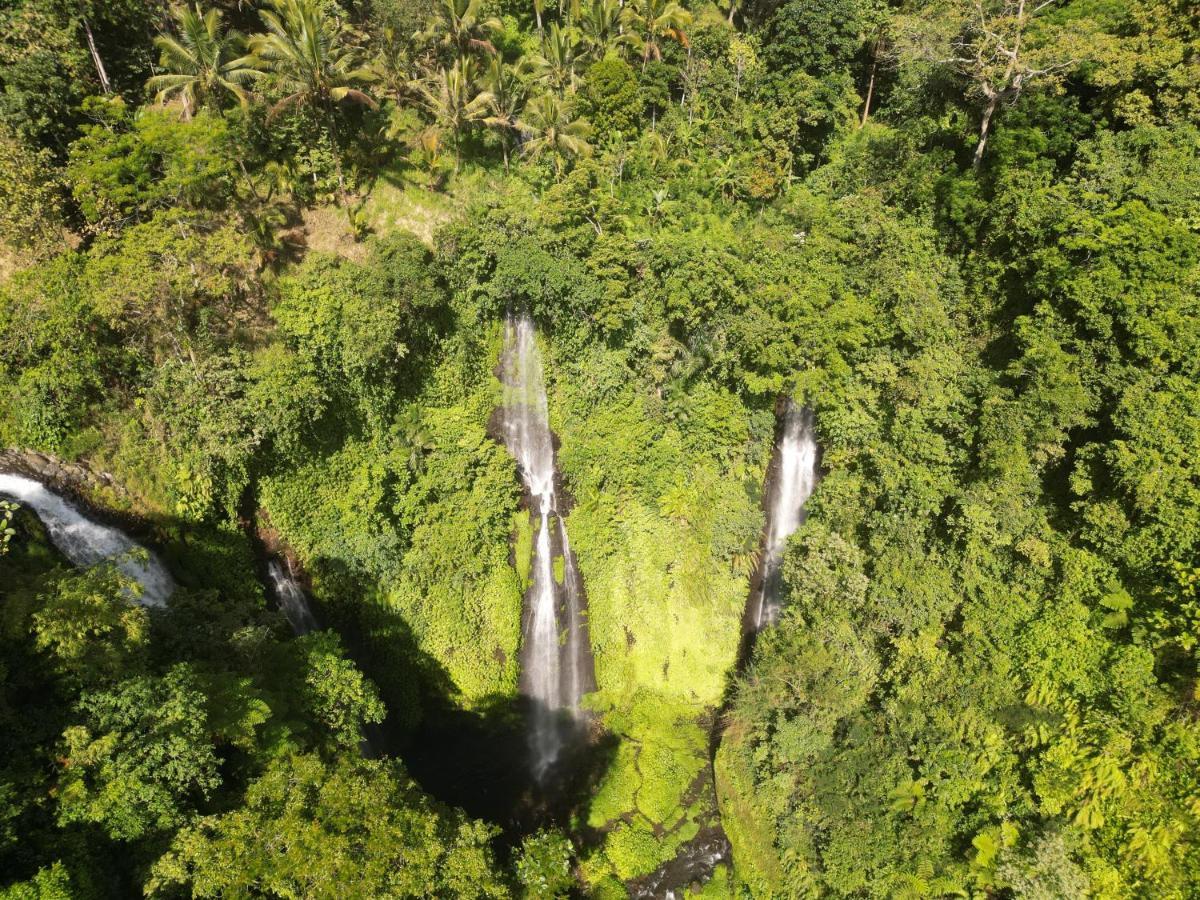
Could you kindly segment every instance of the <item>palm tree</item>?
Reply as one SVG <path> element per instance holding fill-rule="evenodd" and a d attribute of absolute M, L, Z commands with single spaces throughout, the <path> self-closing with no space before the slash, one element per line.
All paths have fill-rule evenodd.
<path fill-rule="evenodd" d="M 289 106 L 306 104 L 324 109 L 332 120 L 332 109 L 335 104 L 348 101 L 376 108 L 376 102 L 358 86 L 374 80 L 371 70 L 360 66 L 359 49 L 350 45 L 344 25 L 325 16 L 317 0 L 274 0 L 275 10 L 259 11 L 268 32 L 251 38 L 253 58 L 260 69 L 276 76 L 287 95 L 272 107 L 272 115 Z"/>
<path fill-rule="evenodd" d="M 262 74 L 252 66 L 252 58 L 239 54 L 244 40 L 237 31 L 222 31 L 222 13 L 214 8 L 203 14 L 198 3 L 195 7 L 182 7 L 174 13 L 179 32 L 178 38 L 163 34 L 154 39 L 161 54 L 161 65 L 165 71 L 148 79 L 147 86 L 156 92 L 156 100 L 163 103 L 176 94 L 182 98 L 185 117 L 190 118 L 193 111 L 208 102 L 218 102 L 220 92 L 231 94 L 244 106 L 249 100 L 244 86 Z"/>
<path fill-rule="evenodd" d="M 498 18 L 480 19 L 481 0 L 441 0 L 435 7 L 435 15 L 424 30 L 416 33 L 413 38 L 419 43 L 454 48 L 459 58 L 465 57 L 473 50 L 483 50 L 490 54 L 496 54 L 496 49 L 489 39 L 490 35 L 503 30 L 503 26 Z"/>
<path fill-rule="evenodd" d="M 519 131 L 518 114 L 526 94 L 526 86 L 518 74 L 518 69 L 508 65 L 498 56 L 492 56 L 482 80 L 490 96 L 490 115 L 483 120 L 484 125 L 499 131 L 506 172 L 509 168 L 510 138 Z"/>
<path fill-rule="evenodd" d="M 443 68 L 423 81 L 416 82 L 412 85 L 421 102 L 433 117 L 437 128 L 453 135 L 455 154 L 455 168 L 456 174 L 461 166 L 461 139 L 463 134 L 475 125 L 486 121 L 491 113 L 494 97 L 489 90 L 477 90 L 475 63 L 470 57 L 461 57 L 448 68 Z"/>
<path fill-rule="evenodd" d="M 540 72 L 540 79 L 563 96 L 569 91 L 573 91 L 579 82 L 577 69 L 580 56 L 581 44 L 580 35 L 573 26 L 562 27 L 557 23 L 552 23 L 544 36 L 540 55 L 534 59 L 534 65 Z"/>
<path fill-rule="evenodd" d="M 589 156 L 593 150 L 587 140 L 592 128 L 584 118 L 572 118 L 570 107 L 565 100 L 551 93 L 540 95 L 529 102 L 518 125 L 525 139 L 521 149 L 531 158 L 536 158 L 546 152 L 554 153 L 557 178 L 561 178 L 564 156 Z"/>
<path fill-rule="evenodd" d="M 259 11 L 268 32 L 253 37 L 250 43 L 255 67 L 274 76 L 286 94 L 272 106 L 268 116 L 274 116 L 287 107 L 307 105 L 324 113 L 335 150 L 334 155 L 341 203 L 346 203 L 345 181 L 338 142 L 335 106 L 345 101 L 377 108 L 376 101 L 357 87 L 374 79 L 373 73 L 359 65 L 359 50 L 350 44 L 344 26 L 325 15 L 317 0 L 273 0 L 275 9 Z"/>
<path fill-rule="evenodd" d="M 662 56 L 661 40 L 665 38 L 677 41 L 684 46 L 688 46 L 688 40 L 683 30 L 692 20 L 692 15 L 674 0 L 638 0 L 630 9 L 629 22 L 637 31 L 636 39 L 642 50 L 643 70 L 650 59 L 661 60 Z"/>
<path fill-rule="evenodd" d="M 620 0 L 591 0 L 582 11 L 579 21 L 580 31 L 589 56 L 594 59 L 601 59 L 611 50 L 621 50 L 631 42 L 631 36 L 623 32 L 623 11 Z"/>

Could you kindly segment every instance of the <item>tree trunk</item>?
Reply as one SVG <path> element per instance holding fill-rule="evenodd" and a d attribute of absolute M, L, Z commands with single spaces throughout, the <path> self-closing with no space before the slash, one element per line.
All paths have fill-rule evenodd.
<path fill-rule="evenodd" d="M 876 77 L 878 57 L 878 44 L 876 44 L 873 56 L 868 85 L 863 111 L 860 123 L 860 129 L 865 126 L 869 118 L 870 111 Z"/>
<path fill-rule="evenodd" d="M 730 3 L 727 22 L 730 27 L 734 27 L 734 18 L 736 10 L 736 4 L 734 0 L 730 0 Z"/>
<path fill-rule="evenodd" d="M 101 57 L 98 51 L 90 25 L 87 19 L 83 19 L 83 25 L 89 52 L 95 67 L 103 90 L 105 94 L 112 94 L 111 84 L 108 77 Z"/>
<path fill-rule="evenodd" d="M 239 154 L 237 161 L 238 167 L 256 202 L 260 204 L 263 202 L 248 172 L 244 162 Z"/>
<path fill-rule="evenodd" d="M 1000 99 L 1000 94 L 996 93 L 989 97 L 988 102 L 984 110 L 981 122 L 979 140 L 974 153 L 972 168 L 977 170 L 980 166 L 985 150 L 989 134 L 990 123 Z"/>
<path fill-rule="evenodd" d="M 331 106 L 327 106 L 326 110 L 331 139 L 338 185 L 338 200 L 340 208 L 348 208 L 348 200 L 346 191 L 339 136 L 336 121 L 336 112 Z"/>

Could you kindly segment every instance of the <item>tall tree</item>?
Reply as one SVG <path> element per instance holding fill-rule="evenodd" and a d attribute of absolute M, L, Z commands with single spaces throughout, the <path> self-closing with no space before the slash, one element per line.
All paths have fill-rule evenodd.
<path fill-rule="evenodd" d="M 374 79 L 374 74 L 362 64 L 360 50 L 352 44 L 346 27 L 326 14 L 317 0 L 274 0 L 275 9 L 259 12 L 268 32 L 251 39 L 251 48 L 257 66 L 276 77 L 286 95 L 272 106 L 271 115 L 276 114 L 290 106 L 308 105 L 323 113 L 334 141 L 338 144 L 335 108 L 338 103 L 349 102 L 376 108 L 376 101 L 361 88 Z M 336 154 L 339 191 L 344 205 L 346 189 L 340 154 Z"/>
<path fill-rule="evenodd" d="M 193 7 L 182 7 L 174 13 L 180 37 L 161 35 L 154 40 L 161 53 L 161 65 L 165 71 L 150 78 L 146 85 L 157 92 L 156 99 L 161 102 L 177 94 L 183 99 L 185 116 L 190 118 L 193 111 L 208 102 L 218 103 L 221 92 L 233 95 L 243 106 L 249 101 L 245 86 L 263 73 L 253 65 L 254 58 L 240 54 L 245 39 L 236 31 L 222 31 L 222 13 L 215 8 L 203 13 L 197 4 Z"/>
<path fill-rule="evenodd" d="M 631 35 L 625 32 L 622 6 L 620 0 L 592 0 L 582 9 L 578 22 L 582 37 L 588 53 L 593 59 L 600 60 L 611 51 L 624 52 L 632 40 Z"/>
<path fill-rule="evenodd" d="M 453 48 L 456 56 L 460 58 L 479 50 L 493 55 L 497 50 L 489 38 L 504 28 L 496 17 L 483 18 L 481 12 L 481 0 L 441 0 L 434 8 L 434 14 L 424 29 L 413 36 L 417 42 L 445 48 Z"/>
<path fill-rule="evenodd" d="M 376 107 L 375 101 L 360 88 L 374 79 L 373 73 L 363 65 L 359 49 L 350 43 L 350 35 L 343 24 L 330 18 L 315 0 L 274 0 L 275 9 L 259 12 L 268 32 L 251 38 L 252 57 L 261 69 L 277 77 L 286 95 L 272 107 L 274 113 L 291 105 L 308 104 L 330 110 L 333 105 L 345 101 Z"/>
<path fill-rule="evenodd" d="M 454 146 L 457 172 L 461 166 L 461 141 L 465 132 L 488 119 L 494 97 L 490 91 L 480 89 L 475 61 L 469 57 L 462 57 L 448 68 L 443 68 L 413 86 L 422 104 L 434 119 L 436 129 L 451 134 Z"/>
<path fill-rule="evenodd" d="M 579 82 L 578 67 L 583 48 L 579 32 L 572 26 L 561 26 L 556 22 L 550 25 L 543 38 L 540 54 L 534 59 L 534 65 L 538 70 L 542 81 L 561 96 L 575 90 Z"/>
<path fill-rule="evenodd" d="M 1085 49 L 1072 30 L 1042 21 L 1058 0 L 974 0 L 970 3 L 944 2 L 930 4 L 902 22 L 898 30 L 898 53 L 948 68 L 968 82 L 967 95 L 980 105 L 979 135 L 973 157 L 973 166 L 978 169 L 985 152 L 994 115 L 1001 105 L 1014 103 L 1033 84 L 1049 85 L 1081 61 Z"/>
<path fill-rule="evenodd" d="M 486 126 L 497 131 L 500 136 L 505 168 L 509 169 L 510 145 L 512 139 L 519 131 L 518 115 L 526 96 L 526 88 L 515 67 L 507 65 L 498 55 L 489 59 L 488 67 L 482 79 L 490 96 L 490 115 L 483 120 Z"/>
<path fill-rule="evenodd" d="M 629 8 L 628 23 L 633 30 L 642 54 L 643 66 L 652 59 L 659 61 L 662 57 L 662 41 L 673 40 L 687 47 L 688 41 L 684 28 L 692 22 L 692 14 L 673 0 L 637 0 Z"/>
<path fill-rule="evenodd" d="M 591 133 L 591 126 L 585 119 L 573 117 L 569 103 L 553 94 L 541 94 L 527 104 L 520 122 L 520 128 L 525 138 L 521 149 L 532 159 L 548 152 L 554 156 L 556 172 L 561 178 L 564 157 L 589 156 L 593 150 L 587 139 Z"/>

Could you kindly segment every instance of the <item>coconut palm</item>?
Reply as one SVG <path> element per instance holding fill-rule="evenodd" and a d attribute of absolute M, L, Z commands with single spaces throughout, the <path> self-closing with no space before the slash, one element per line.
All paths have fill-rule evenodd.
<path fill-rule="evenodd" d="M 271 108 L 274 114 L 289 106 L 305 104 L 324 109 L 332 118 L 332 106 L 347 101 L 376 108 L 376 102 L 360 88 L 374 79 L 373 73 L 361 65 L 359 50 L 351 44 L 345 26 L 326 16 L 317 0 L 274 0 L 274 9 L 259 11 L 268 32 L 251 38 L 251 48 L 256 66 L 276 76 L 286 95 Z"/>
<path fill-rule="evenodd" d="M 590 124 L 583 118 L 573 118 L 570 107 L 565 100 L 551 93 L 545 93 L 528 102 L 518 126 L 524 138 L 522 149 L 529 158 L 536 158 L 547 152 L 554 154 L 556 173 L 561 178 L 564 158 L 591 155 L 592 149 L 587 140 L 592 130 Z"/>
<path fill-rule="evenodd" d="M 579 82 L 578 66 L 583 53 L 583 48 L 579 32 L 572 26 L 561 27 L 558 23 L 552 23 L 544 35 L 540 54 L 533 60 L 533 65 L 538 72 L 542 81 L 562 96 L 575 89 Z"/>
<path fill-rule="evenodd" d="M 474 126 L 485 122 L 491 114 L 494 97 L 489 90 L 479 90 L 475 62 L 469 57 L 461 57 L 448 68 L 442 68 L 424 80 L 413 83 L 412 87 L 423 105 L 433 117 L 436 129 L 451 134 L 455 152 L 455 172 L 459 170 L 461 163 L 461 137 Z"/>
<path fill-rule="evenodd" d="M 480 19 L 481 0 L 440 0 L 434 8 L 434 16 L 423 31 L 417 32 L 413 37 L 418 43 L 453 48 L 457 57 L 461 58 L 476 50 L 482 50 L 489 54 L 496 54 L 496 49 L 490 40 L 491 35 L 503 30 L 503 25 L 497 17 Z"/>
<path fill-rule="evenodd" d="M 250 97 L 244 87 L 262 74 L 252 66 L 252 59 L 241 54 L 244 39 L 237 31 L 222 31 L 222 13 L 215 9 L 203 12 L 198 4 L 193 7 L 183 7 L 174 12 L 179 38 L 164 34 L 155 38 L 164 72 L 148 79 L 147 86 L 156 92 L 156 101 L 165 102 L 175 95 L 182 99 L 185 117 L 190 118 L 194 110 L 208 103 L 218 103 L 221 93 L 232 95 L 244 106 Z"/>
<path fill-rule="evenodd" d="M 484 125 L 499 131 L 506 172 L 509 167 L 510 143 L 512 137 L 519 132 L 518 114 L 527 92 L 525 85 L 519 74 L 520 62 L 517 67 L 506 65 L 499 56 L 492 56 L 482 80 L 490 96 L 490 115 L 483 120 Z"/>
<path fill-rule="evenodd" d="M 642 52 L 643 70 L 650 59 L 662 60 L 662 43 L 664 39 L 674 40 L 687 47 L 688 41 L 684 29 L 692 20 L 692 15 L 674 0 L 637 0 L 629 9 L 628 21 L 635 31 L 636 41 Z"/>
<path fill-rule="evenodd" d="M 373 73 L 360 65 L 359 50 L 351 44 L 345 26 L 326 15 L 317 0 L 273 0 L 274 9 L 259 11 L 267 33 L 254 36 L 250 42 L 255 67 L 274 76 L 285 93 L 284 97 L 272 106 L 268 116 L 273 116 L 289 107 L 307 105 L 323 113 L 334 145 L 338 144 L 335 106 L 346 101 L 377 108 L 376 102 L 359 87 L 373 80 Z M 335 152 L 335 162 L 341 203 L 346 204 L 346 188 L 340 154 Z"/>
<path fill-rule="evenodd" d="M 631 36 L 623 31 L 624 12 L 619 0 L 591 0 L 582 10 L 578 20 L 583 42 L 591 59 L 601 59 L 610 51 L 622 52 L 631 41 Z"/>

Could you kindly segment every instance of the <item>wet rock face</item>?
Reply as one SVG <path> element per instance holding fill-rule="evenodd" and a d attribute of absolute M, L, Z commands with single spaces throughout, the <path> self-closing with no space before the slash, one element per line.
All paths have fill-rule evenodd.
<path fill-rule="evenodd" d="M 13 448 L 0 449 L 0 471 L 25 476 L 39 481 L 59 493 L 65 493 L 90 506 L 86 498 L 101 487 L 122 496 L 128 496 L 127 492 L 117 484 L 110 473 L 95 471 L 83 464 L 63 461 L 53 456 L 36 451 Z"/>

